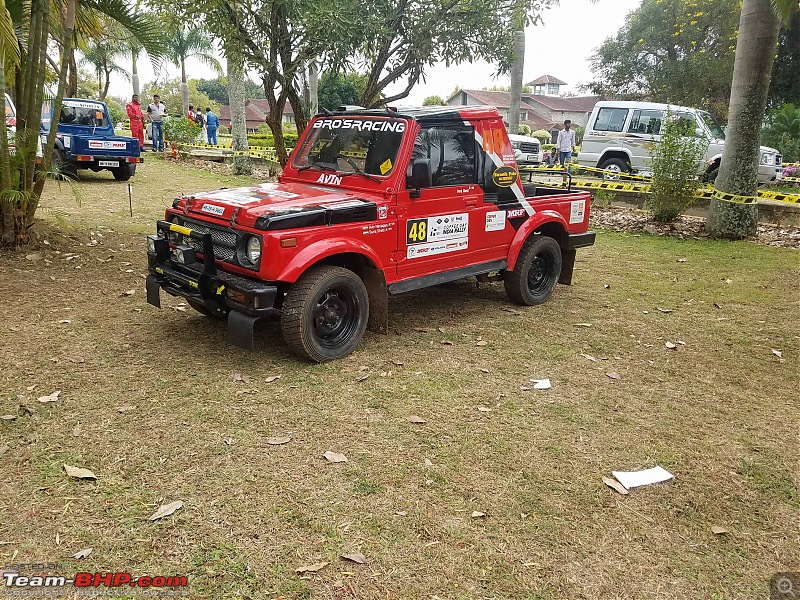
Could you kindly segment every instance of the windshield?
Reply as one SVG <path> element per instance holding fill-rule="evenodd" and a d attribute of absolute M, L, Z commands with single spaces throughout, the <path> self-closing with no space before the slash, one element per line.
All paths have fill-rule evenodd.
<path fill-rule="evenodd" d="M 300 169 L 314 169 L 352 173 L 364 173 L 375 176 L 388 176 L 394 168 L 398 151 L 407 125 L 404 120 L 385 118 L 322 118 L 313 122 L 309 133 L 295 156 L 293 165 Z"/>
<path fill-rule="evenodd" d="M 61 124 L 94 127 L 108 127 L 109 125 L 106 115 L 105 107 L 100 103 L 89 101 L 65 100 L 62 105 L 59 116 L 59 123 Z M 43 126 L 49 127 L 51 116 L 51 102 L 47 101 L 43 104 L 42 119 Z"/>
<path fill-rule="evenodd" d="M 703 111 L 698 111 L 699 115 L 700 115 L 702 120 L 710 131 L 713 136 L 718 139 L 723 140 L 725 139 L 725 135 L 723 130 L 717 122 L 712 115 L 707 112 Z"/>

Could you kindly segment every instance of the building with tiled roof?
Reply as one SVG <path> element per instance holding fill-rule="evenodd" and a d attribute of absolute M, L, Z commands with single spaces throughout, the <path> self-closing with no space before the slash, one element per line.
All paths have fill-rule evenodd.
<path fill-rule="evenodd" d="M 560 92 L 560 86 L 564 86 L 568 85 L 567 83 L 550 75 L 543 75 L 538 78 L 526 84 L 531 90 L 533 94 L 542 95 L 558 96 Z"/>
<path fill-rule="evenodd" d="M 256 133 L 260 125 L 264 124 L 269 113 L 269 106 L 266 99 L 260 99 L 250 98 L 246 100 L 245 107 L 246 125 L 248 133 Z M 229 105 L 220 106 L 220 111 L 219 116 L 221 125 L 231 128 L 231 113 Z M 285 123 L 294 123 L 294 116 L 291 107 L 287 102 L 284 106 L 282 120 Z"/>

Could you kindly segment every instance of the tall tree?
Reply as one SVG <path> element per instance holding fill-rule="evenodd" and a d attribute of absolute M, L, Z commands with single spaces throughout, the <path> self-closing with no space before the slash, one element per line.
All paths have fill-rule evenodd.
<path fill-rule="evenodd" d="M 246 110 L 244 62 L 237 46 L 226 40 L 225 51 L 227 64 L 232 136 L 232 147 L 234 152 L 243 154 L 234 154 L 233 161 L 233 173 L 239 175 L 244 175 L 252 173 L 252 166 L 248 153 L 248 144 L 246 122 Z"/>
<path fill-rule="evenodd" d="M 616 35 L 607 39 L 590 59 L 596 78 L 587 86 L 592 92 L 604 97 L 655 101 L 706 108 L 718 117 L 725 117 L 730 93 L 740 0 L 643 0 L 642 4 L 627 16 L 625 22 Z"/>
<path fill-rule="evenodd" d="M 773 66 L 772 77 L 768 99 L 768 104 L 772 107 L 788 104 L 800 106 L 800 78 L 797 73 L 800 62 L 800 11 L 797 11 L 782 25 L 778 42 L 778 50 Z"/>
<path fill-rule="evenodd" d="M 173 63 L 181 68 L 181 86 L 182 114 L 188 113 L 189 97 L 189 92 L 186 73 L 186 59 L 195 57 L 218 73 L 222 71 L 220 63 L 213 55 L 214 46 L 210 37 L 200 29 L 184 22 L 182 15 L 170 15 L 167 21 L 167 30 L 169 34 L 167 45 L 169 56 Z"/>
<path fill-rule="evenodd" d="M 124 43 L 124 33 L 122 27 L 115 22 L 106 17 L 101 19 L 103 26 L 103 33 L 88 42 L 82 49 L 83 58 L 80 62 L 91 66 L 94 70 L 97 80 L 97 94 L 100 100 L 104 101 L 107 95 L 110 84 L 110 78 L 112 74 L 122 75 L 125 79 L 130 79 L 130 74 L 119 65 L 117 60 L 127 49 Z"/>
<path fill-rule="evenodd" d="M 334 110 L 338 107 L 344 105 L 355 105 L 359 103 L 366 85 L 367 76 L 353 72 L 337 73 L 329 69 L 321 75 L 318 88 L 318 102 L 320 109 Z"/>
<path fill-rule="evenodd" d="M 757 173 L 760 162 L 759 142 L 761 125 L 764 118 L 771 73 L 781 20 L 788 21 L 791 15 L 798 11 L 798 0 L 743 0 L 740 17 L 726 140 L 718 177 L 714 187 L 721 193 L 752 197 L 757 193 Z M 742 238 L 756 233 L 758 216 L 757 204 L 733 202 L 714 196 L 710 206 L 707 228 L 712 235 L 727 238 Z"/>

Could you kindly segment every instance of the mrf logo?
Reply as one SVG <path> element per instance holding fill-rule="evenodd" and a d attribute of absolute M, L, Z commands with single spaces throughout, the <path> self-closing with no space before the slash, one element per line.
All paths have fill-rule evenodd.
<path fill-rule="evenodd" d="M 341 184 L 341 177 L 331 174 L 321 174 L 319 178 L 317 179 L 317 183 L 320 183 L 330 185 L 337 185 L 337 186 Z"/>

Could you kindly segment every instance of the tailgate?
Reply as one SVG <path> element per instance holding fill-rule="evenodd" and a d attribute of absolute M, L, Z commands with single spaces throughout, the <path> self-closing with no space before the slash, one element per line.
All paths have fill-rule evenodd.
<path fill-rule="evenodd" d="M 71 153 L 79 154 L 127 157 L 131 156 L 138 157 L 140 153 L 138 140 L 134 138 L 102 136 L 82 136 L 72 135 Z"/>

